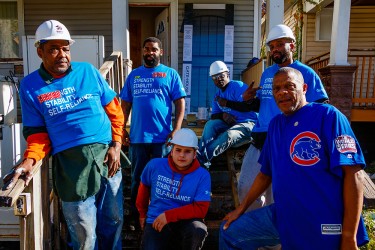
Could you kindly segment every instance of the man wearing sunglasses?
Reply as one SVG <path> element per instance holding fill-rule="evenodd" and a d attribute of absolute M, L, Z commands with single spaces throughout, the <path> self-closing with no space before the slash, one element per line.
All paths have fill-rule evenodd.
<path fill-rule="evenodd" d="M 212 114 L 210 119 L 205 125 L 199 147 L 198 158 L 201 164 L 209 168 L 212 158 L 219 155 L 224 152 L 229 148 L 233 146 L 240 146 L 250 141 L 252 129 L 257 119 L 257 113 L 252 111 L 241 111 L 228 107 L 228 102 L 242 102 L 243 98 L 242 95 L 248 87 L 246 84 L 241 81 L 230 80 L 229 71 L 225 63 L 221 61 L 216 61 L 211 64 L 209 73 L 214 83 L 218 90 L 212 103 Z"/>

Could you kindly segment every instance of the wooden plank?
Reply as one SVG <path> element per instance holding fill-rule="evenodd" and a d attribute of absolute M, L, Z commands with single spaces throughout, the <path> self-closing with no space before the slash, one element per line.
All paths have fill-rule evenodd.
<path fill-rule="evenodd" d="M 352 109 L 351 112 L 350 121 L 353 122 L 375 122 L 375 109 Z"/>
<path fill-rule="evenodd" d="M 232 190 L 232 194 L 235 207 L 237 207 L 239 206 L 239 202 L 237 184 L 237 172 L 234 165 L 235 151 L 230 149 L 228 149 L 226 153 L 227 159 L 228 170 L 230 178 L 231 186 Z"/>

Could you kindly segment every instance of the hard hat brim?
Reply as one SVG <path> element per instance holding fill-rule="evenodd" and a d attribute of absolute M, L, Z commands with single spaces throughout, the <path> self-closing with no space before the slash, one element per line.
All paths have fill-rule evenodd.
<path fill-rule="evenodd" d="M 62 39 L 58 39 L 58 38 L 56 39 L 55 37 L 51 39 L 51 37 L 47 37 L 47 38 L 42 39 L 44 40 L 36 41 L 34 44 L 35 47 L 39 47 L 39 45 L 47 42 L 53 40 L 64 40 L 69 41 L 69 45 L 71 45 L 75 43 L 75 40 L 71 39 L 70 40 Z"/>

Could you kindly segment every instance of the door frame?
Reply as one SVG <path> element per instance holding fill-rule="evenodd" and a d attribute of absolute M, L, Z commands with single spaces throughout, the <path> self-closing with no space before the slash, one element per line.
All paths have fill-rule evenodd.
<path fill-rule="evenodd" d="M 177 69 L 178 67 L 178 34 L 179 36 L 178 29 L 178 0 L 163 0 L 163 2 L 158 4 L 163 5 L 167 4 L 169 5 L 170 13 L 170 34 L 169 38 L 170 42 L 170 67 Z M 145 6 L 143 7 L 151 6 L 149 7 L 156 6 L 154 0 L 129 0 L 129 5 L 134 6 Z"/>

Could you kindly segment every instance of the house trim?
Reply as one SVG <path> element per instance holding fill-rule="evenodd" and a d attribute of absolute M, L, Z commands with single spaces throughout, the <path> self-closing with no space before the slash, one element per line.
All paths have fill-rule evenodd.
<path fill-rule="evenodd" d="M 178 36 L 178 1 L 176 0 L 164 0 L 163 3 L 167 3 L 169 4 L 170 12 L 170 37 L 173 38 L 177 38 Z M 171 39 L 170 44 L 170 53 L 171 59 L 170 61 L 171 67 L 177 69 L 178 67 L 178 39 Z M 148 4 L 152 5 L 155 4 L 155 0 L 129 0 L 129 4 L 138 3 L 144 4 Z"/>

